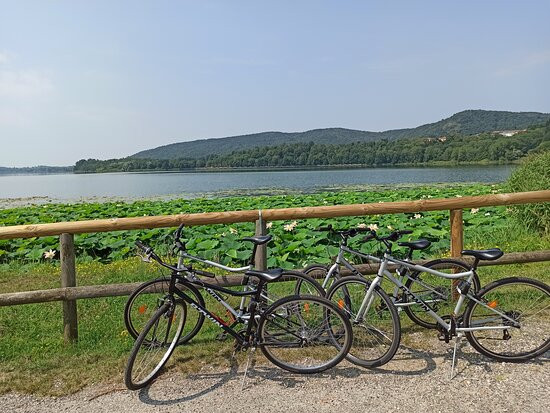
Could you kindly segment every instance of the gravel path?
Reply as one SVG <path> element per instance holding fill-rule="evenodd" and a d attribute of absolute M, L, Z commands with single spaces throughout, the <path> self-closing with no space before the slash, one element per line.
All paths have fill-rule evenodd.
<path fill-rule="evenodd" d="M 429 350 L 419 350 L 402 346 L 394 359 L 380 369 L 369 370 L 356 367 L 346 362 L 323 374 L 308 376 L 291 374 L 270 365 L 253 366 L 249 371 L 243 390 L 241 390 L 244 365 L 229 367 L 223 371 L 207 370 L 188 376 L 176 373 L 165 373 L 149 388 L 136 392 L 132 392 L 118 388 L 91 387 L 73 395 L 57 398 L 40 398 L 32 396 L 11 394 L 0 396 L 1 411 L 22 412 L 61 412 L 65 411 L 92 412 L 215 412 L 324 412 L 391 411 L 466 412 L 475 411 L 500 413 L 526 411 L 530 413 L 550 411 L 550 354 L 526 364 L 509 364 L 494 362 L 474 352 L 467 343 L 462 344 L 456 377 L 449 379 L 452 351 L 452 346 L 435 340 L 423 343 Z"/>

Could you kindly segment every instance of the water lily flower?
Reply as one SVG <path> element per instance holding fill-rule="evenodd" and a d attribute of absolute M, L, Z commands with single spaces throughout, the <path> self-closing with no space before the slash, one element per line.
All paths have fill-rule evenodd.
<path fill-rule="evenodd" d="M 238 233 L 237 229 L 230 227 L 229 230 L 231 234 L 236 234 Z"/>
<path fill-rule="evenodd" d="M 266 228 L 268 229 L 272 228 L 273 224 L 273 222 L 269 222 L 267 223 L 266 224 Z"/>
<path fill-rule="evenodd" d="M 418 219 L 422 218 L 422 215 L 417 213 L 417 214 L 414 215 L 414 219 Z"/>
<path fill-rule="evenodd" d="M 388 224 L 387 229 L 391 230 L 395 229 L 390 225 L 389 226 Z"/>
<path fill-rule="evenodd" d="M 284 227 L 283 227 L 285 231 L 289 231 L 289 232 L 294 230 L 298 223 L 296 222 L 298 221 L 293 221 L 292 223 L 284 225 Z"/>
<path fill-rule="evenodd" d="M 470 212 L 473 214 L 477 214 L 475 213 L 479 212 L 479 208 L 472 208 Z"/>
<path fill-rule="evenodd" d="M 365 223 L 361 223 L 357 225 L 357 228 L 363 229 L 368 227 L 367 226 Z"/>
<path fill-rule="evenodd" d="M 490 213 L 488 212 L 484 214 L 486 215 L 484 216 L 490 216 Z"/>
<path fill-rule="evenodd" d="M 378 230 L 378 225 L 376 224 L 370 224 L 367 228 L 371 230 L 371 231 L 375 231 Z"/>
<path fill-rule="evenodd" d="M 43 256 L 44 256 L 45 259 L 53 259 L 56 253 L 56 250 L 49 249 L 51 250 L 44 252 Z"/>
<path fill-rule="evenodd" d="M 464 196 L 460 195 L 456 195 L 457 198 L 461 198 Z"/>

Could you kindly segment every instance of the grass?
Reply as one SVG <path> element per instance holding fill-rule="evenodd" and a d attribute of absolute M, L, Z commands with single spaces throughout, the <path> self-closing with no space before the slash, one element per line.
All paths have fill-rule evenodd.
<path fill-rule="evenodd" d="M 133 343 L 125 329 L 122 316 L 126 297 L 78 300 L 79 342 L 72 345 L 64 345 L 62 338 L 62 318 L 61 303 L 57 302 L 5 307 L 0 307 L 0 394 L 12 391 L 57 396 L 75 392 L 86 386 L 99 383 L 118 387 L 122 387 L 122 376 L 126 360 Z M 214 340 L 219 331 L 212 323 L 205 321 L 203 328 L 190 344 L 177 349 L 168 367 L 171 371 L 186 372 L 195 372 L 206 366 L 229 366 L 228 359 L 233 349 L 231 340 L 221 342 Z M 497 246 L 506 251 L 530 251 L 550 249 L 550 235 L 539 236 L 511 222 L 507 228 L 475 227 L 466 227 L 465 244 L 471 248 L 485 248 Z M 157 266 L 143 264 L 136 259 L 127 259 L 104 264 L 96 262 L 78 262 L 77 267 L 77 279 L 79 285 L 145 281 L 160 276 Z M 51 263 L 27 264 L 18 261 L 0 265 L 0 293 L 59 287 L 59 267 Z M 482 286 L 493 280 L 514 275 L 528 276 L 550 283 L 550 263 L 526 264 L 479 268 Z M 403 315 L 404 343 L 408 331 L 419 331 Z"/>

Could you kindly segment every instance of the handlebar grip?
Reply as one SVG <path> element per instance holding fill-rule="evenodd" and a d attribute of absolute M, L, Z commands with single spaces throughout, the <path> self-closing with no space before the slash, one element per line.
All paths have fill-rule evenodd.
<path fill-rule="evenodd" d="M 333 228 L 331 224 L 327 225 L 329 226 L 323 227 L 319 227 L 315 230 L 320 231 L 332 231 Z"/>
<path fill-rule="evenodd" d="M 137 240 L 136 242 L 135 240 L 135 245 L 142 250 L 142 251 L 147 253 L 151 248 L 141 242 L 142 241 Z"/>
<path fill-rule="evenodd" d="M 376 238 L 376 234 L 373 234 L 371 231 L 371 233 L 364 237 L 361 241 L 362 242 L 367 242 Z"/>

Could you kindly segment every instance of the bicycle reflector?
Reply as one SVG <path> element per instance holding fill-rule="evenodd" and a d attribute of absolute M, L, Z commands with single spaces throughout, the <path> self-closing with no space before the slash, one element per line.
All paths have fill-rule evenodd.
<path fill-rule="evenodd" d="M 308 312 L 310 308 L 310 304 L 306 302 L 305 304 L 304 302 L 304 309 L 307 313 Z"/>
<path fill-rule="evenodd" d="M 141 305 L 140 307 L 139 305 L 138 311 L 140 314 L 144 314 L 147 308 L 147 306 L 145 305 Z"/>
<path fill-rule="evenodd" d="M 341 309 L 345 308 L 344 307 L 344 301 L 343 299 L 339 299 L 338 302 L 338 307 Z"/>
<path fill-rule="evenodd" d="M 498 305 L 498 304 L 497 300 L 492 300 L 494 301 L 491 301 L 487 303 L 488 307 L 493 308 L 493 309 L 497 307 Z"/>

